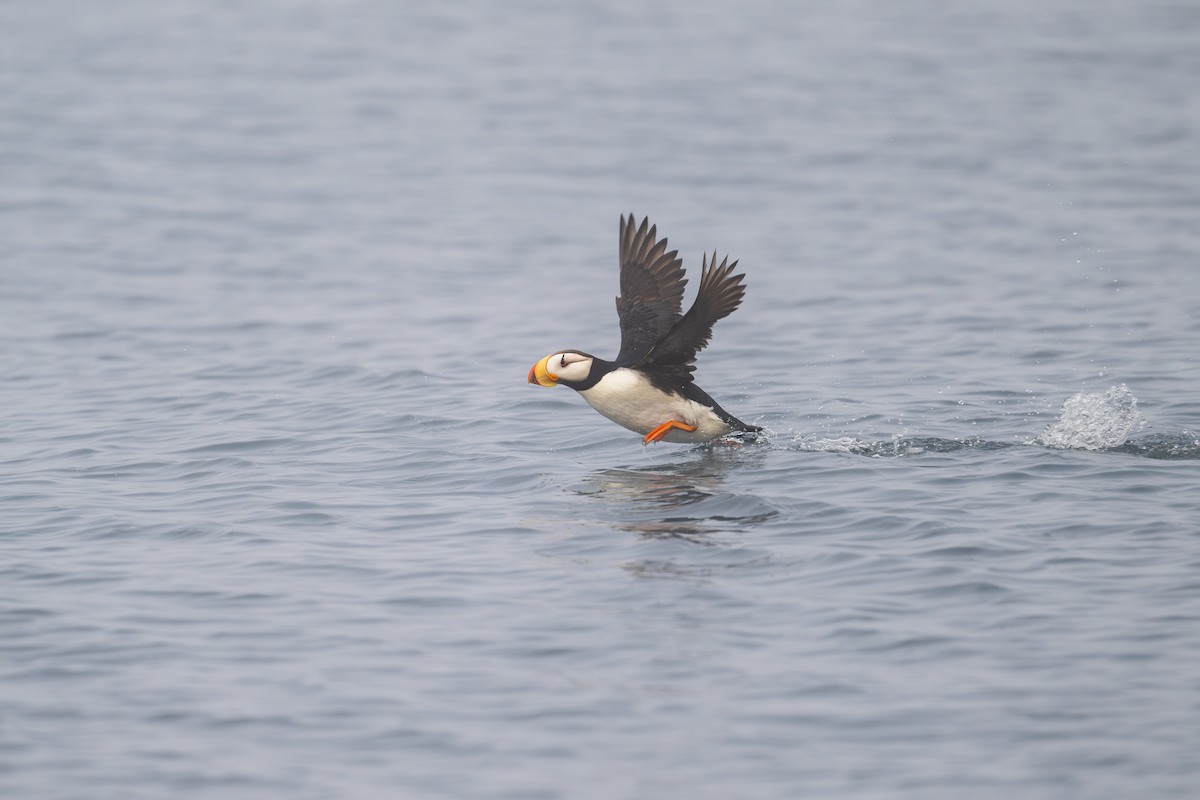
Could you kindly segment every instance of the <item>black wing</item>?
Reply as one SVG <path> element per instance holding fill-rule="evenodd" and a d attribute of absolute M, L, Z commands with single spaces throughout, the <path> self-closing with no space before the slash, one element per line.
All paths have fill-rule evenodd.
<path fill-rule="evenodd" d="M 683 293 L 686 283 L 681 260 L 677 258 L 677 251 L 667 251 L 667 238 L 656 242 L 656 227 L 648 227 L 648 218 L 643 219 L 639 229 L 631 214 L 627 219 L 622 215 L 620 226 L 620 295 L 616 300 L 621 332 L 621 347 L 614 363 L 618 366 L 631 366 L 643 360 L 680 320 Z"/>
<path fill-rule="evenodd" d="M 731 313 L 740 305 L 744 296 L 743 274 L 732 274 L 738 262 L 728 263 L 728 256 L 717 267 L 715 251 L 711 263 L 705 255 L 702 265 L 702 272 L 697 296 L 691 308 L 668 332 L 646 358 L 647 365 L 674 368 L 669 371 L 688 381 L 697 355 L 708 343 L 715 323 Z"/>

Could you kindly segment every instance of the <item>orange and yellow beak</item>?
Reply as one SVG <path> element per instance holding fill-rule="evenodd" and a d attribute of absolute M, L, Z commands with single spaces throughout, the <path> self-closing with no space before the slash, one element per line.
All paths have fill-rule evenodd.
<path fill-rule="evenodd" d="M 558 376 L 548 371 L 547 366 L 550 356 L 546 356 L 537 362 L 530 370 L 528 374 L 528 382 L 532 384 L 538 384 L 545 387 L 552 387 L 557 384 Z"/>

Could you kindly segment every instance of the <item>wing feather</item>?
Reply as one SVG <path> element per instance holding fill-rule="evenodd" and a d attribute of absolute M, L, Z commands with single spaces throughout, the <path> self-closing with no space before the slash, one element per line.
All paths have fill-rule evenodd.
<path fill-rule="evenodd" d="M 639 228 L 632 215 L 620 219 L 620 295 L 615 299 L 622 333 L 620 351 L 614 363 L 619 366 L 630 366 L 643 360 L 681 319 L 682 298 L 686 282 L 681 260 L 677 258 L 677 251 L 667 251 L 667 238 L 658 240 L 656 226 L 649 226 L 648 218 L 644 218 Z"/>
<path fill-rule="evenodd" d="M 714 251 L 711 262 L 706 253 L 702 261 L 702 273 L 696 298 L 688 312 L 679 319 L 645 357 L 644 364 L 684 381 L 690 381 L 696 356 L 709 342 L 714 324 L 734 311 L 741 303 L 745 293 L 744 274 L 732 274 L 738 262 L 731 262 L 725 257 L 718 267 Z"/>

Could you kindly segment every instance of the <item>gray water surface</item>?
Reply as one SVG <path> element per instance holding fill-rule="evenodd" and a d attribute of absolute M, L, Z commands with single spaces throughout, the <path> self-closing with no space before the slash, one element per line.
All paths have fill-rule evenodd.
<path fill-rule="evenodd" d="M 0 795 L 17 798 L 1095 798 L 1192 797 L 1200 777 L 1200 318 L 1200 17 L 1193 3 L 471 3 L 153 2 L 9 4 L 0 9 Z M 650 215 L 695 276 L 703 249 L 740 258 L 750 290 L 701 357 L 697 381 L 736 416 L 767 428 L 758 442 L 646 447 L 566 390 L 528 386 L 525 373 L 538 358 L 563 347 L 616 355 L 617 215 Z"/>

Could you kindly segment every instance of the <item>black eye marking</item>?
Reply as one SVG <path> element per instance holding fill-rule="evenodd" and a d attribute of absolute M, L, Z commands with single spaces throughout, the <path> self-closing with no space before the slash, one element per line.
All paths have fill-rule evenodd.
<path fill-rule="evenodd" d="M 566 363 L 565 354 L 563 354 L 560 360 L 560 367 L 564 367 L 565 369 Z"/>

